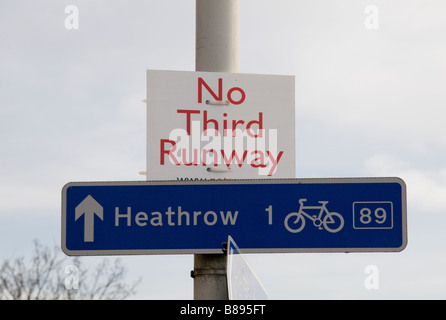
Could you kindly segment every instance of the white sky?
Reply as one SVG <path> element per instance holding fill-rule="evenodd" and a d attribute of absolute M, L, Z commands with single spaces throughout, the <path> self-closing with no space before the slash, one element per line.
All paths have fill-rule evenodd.
<path fill-rule="evenodd" d="M 405 180 L 408 188 L 408 247 L 400 254 L 303 254 L 249 255 L 248 259 L 267 289 L 270 299 L 379 299 L 446 299 L 446 236 L 442 226 L 446 221 L 446 128 L 444 121 L 446 114 L 446 2 L 442 0 L 241 0 L 241 29 L 240 72 L 247 73 L 296 75 L 296 103 L 297 173 L 299 177 L 399 176 Z M 26 255 L 31 251 L 33 238 L 52 245 L 60 243 L 60 193 L 64 184 L 71 181 L 142 180 L 138 172 L 145 169 L 146 142 L 145 104 L 146 69 L 195 70 L 195 0 L 173 0 L 93 1 L 17 0 L 0 2 L 0 240 L 0 259 Z M 193 267 L 193 256 L 142 256 L 121 258 L 131 273 L 129 278 L 143 276 L 137 297 L 152 299 L 192 299 L 193 281 L 188 274 Z M 66 5 L 76 5 L 79 9 L 79 30 L 67 30 L 64 26 Z M 366 290 L 364 268 L 375 264 L 379 270 L 379 290 Z M 363 25 L 368 15 L 364 11 L 369 4 L 379 8 L 379 30 L 369 30 Z"/>

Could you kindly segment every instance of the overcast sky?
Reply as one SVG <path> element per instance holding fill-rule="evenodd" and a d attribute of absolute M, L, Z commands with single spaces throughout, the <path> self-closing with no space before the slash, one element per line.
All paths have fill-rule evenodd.
<path fill-rule="evenodd" d="M 439 0 L 241 0 L 241 16 L 240 73 L 296 75 L 296 164 L 298 177 L 342 177 L 397 176 L 406 181 L 408 192 L 408 246 L 402 253 L 350 254 L 297 254 L 249 255 L 248 259 L 267 289 L 270 299 L 317 299 L 346 298 L 375 299 L 446 298 L 446 234 L 443 226 L 446 222 L 446 1 Z M 33 238 L 53 246 L 60 243 L 61 188 L 69 181 L 96 181 L 143 180 L 146 161 L 146 109 L 141 101 L 146 95 L 146 69 L 194 71 L 195 67 L 195 0 L 72 1 L 40 0 L 4 0 L 0 5 L 0 258 L 13 258 L 31 253 Z M 143 277 L 137 297 L 152 299 L 191 299 L 194 285 L 189 273 L 193 266 L 193 256 L 142 256 L 121 258 L 130 271 L 129 279 Z M 74 4 L 79 10 L 79 30 L 65 28 L 65 7 Z M 370 264 L 379 269 L 379 289 L 367 289 L 364 285 L 367 274 L 363 271 Z M 371 21 L 369 6 L 377 12 L 379 20 Z"/>

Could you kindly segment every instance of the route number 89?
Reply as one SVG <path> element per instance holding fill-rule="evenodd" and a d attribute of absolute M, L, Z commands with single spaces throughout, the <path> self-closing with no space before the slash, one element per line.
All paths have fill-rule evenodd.
<path fill-rule="evenodd" d="M 356 229 L 391 229 L 393 226 L 393 202 L 353 202 L 353 227 Z"/>
<path fill-rule="evenodd" d="M 362 208 L 360 211 L 360 222 L 363 224 L 368 224 L 373 221 L 371 216 L 372 212 L 370 208 Z M 386 210 L 380 207 L 374 210 L 374 216 L 375 220 L 374 221 L 379 224 L 383 224 L 386 220 L 386 215 L 387 217 Z"/>

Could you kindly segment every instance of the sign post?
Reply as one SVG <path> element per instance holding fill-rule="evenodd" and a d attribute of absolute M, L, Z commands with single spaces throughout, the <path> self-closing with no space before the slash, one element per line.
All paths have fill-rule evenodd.
<path fill-rule="evenodd" d="M 215 0 L 196 0 L 196 71 L 221 72 L 237 73 L 239 70 L 239 0 L 227 0 L 223 1 Z M 206 255 L 200 255 L 194 254 L 194 272 L 198 274 L 194 277 L 194 299 L 199 300 L 209 299 L 220 300 L 228 300 L 226 280 L 226 256 L 222 254 Z"/>

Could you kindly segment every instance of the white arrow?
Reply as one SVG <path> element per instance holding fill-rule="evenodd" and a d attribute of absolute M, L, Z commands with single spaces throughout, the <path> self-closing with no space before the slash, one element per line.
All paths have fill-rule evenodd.
<path fill-rule="evenodd" d="M 95 213 L 102 221 L 103 219 L 103 208 L 90 194 L 75 208 L 75 221 L 85 213 L 84 220 L 84 242 L 94 242 L 94 217 Z"/>

